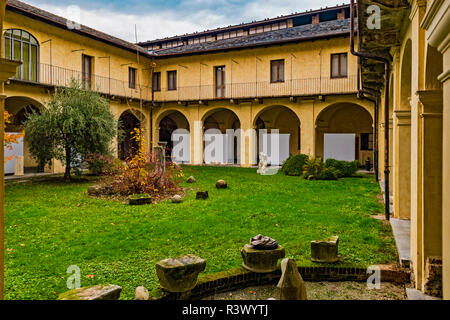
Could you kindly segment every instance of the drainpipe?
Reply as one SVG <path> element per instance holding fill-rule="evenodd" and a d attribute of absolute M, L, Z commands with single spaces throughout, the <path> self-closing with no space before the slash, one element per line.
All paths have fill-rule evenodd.
<path fill-rule="evenodd" d="M 364 88 L 361 89 L 360 69 L 360 57 L 358 57 L 357 80 L 357 84 L 358 98 L 367 100 L 374 104 L 374 170 L 376 178 L 376 182 L 379 182 L 379 163 L 378 158 L 379 154 L 378 147 L 378 125 L 379 121 L 378 117 L 379 107 L 379 99 L 380 93 L 374 90 L 368 90 Z M 372 96 L 368 98 L 366 95 Z"/>
<path fill-rule="evenodd" d="M 385 109 L 385 148 L 384 152 L 385 158 L 385 167 L 384 171 L 385 177 L 385 214 L 386 220 L 390 220 L 390 193 L 389 182 L 390 178 L 389 147 L 389 99 L 390 91 L 389 93 L 390 71 L 390 62 L 388 59 L 378 56 L 377 56 L 364 52 L 355 51 L 354 46 L 354 22 L 355 18 L 354 11 L 355 0 L 350 0 L 350 52 L 355 56 L 362 58 L 375 60 L 384 63 L 385 67 L 385 97 L 384 101 Z"/>

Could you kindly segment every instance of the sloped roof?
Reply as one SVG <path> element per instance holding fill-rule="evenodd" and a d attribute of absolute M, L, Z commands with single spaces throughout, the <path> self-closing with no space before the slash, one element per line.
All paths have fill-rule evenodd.
<path fill-rule="evenodd" d="M 333 7 L 327 7 L 314 10 L 308 10 L 304 12 L 297 13 L 293 13 L 288 15 L 280 16 L 272 18 L 267 18 L 262 20 L 239 24 L 235 25 L 231 25 L 226 27 L 221 27 L 211 30 L 207 30 L 168 37 L 160 39 L 156 39 L 142 42 L 137 44 L 145 47 L 153 44 L 163 42 L 202 36 L 212 35 L 221 32 L 236 30 L 240 29 L 265 25 L 276 22 L 280 21 L 284 21 L 295 18 L 307 16 L 311 16 L 316 14 L 320 14 L 341 9 L 348 9 L 350 4 L 343 4 L 341 5 L 337 5 Z"/>
<path fill-rule="evenodd" d="M 114 46 L 130 51 L 135 52 L 139 51 L 140 54 L 150 56 L 146 50 L 139 46 L 134 44 L 107 34 L 81 24 L 79 29 L 70 29 L 67 27 L 68 23 L 68 19 L 61 17 L 49 12 L 16 0 L 8 0 L 6 9 L 34 19 L 40 20 L 71 32 L 73 32 L 108 44 Z"/>
<path fill-rule="evenodd" d="M 336 37 L 343 36 L 348 36 L 350 32 L 350 19 L 345 19 L 341 20 L 336 20 L 288 28 L 274 31 L 228 39 L 209 42 L 199 43 L 170 48 L 155 50 L 154 53 L 158 56 L 169 56 L 204 53 L 218 51 L 225 51 L 235 49 L 253 48 L 254 47 L 280 44 L 312 40 L 322 38 Z"/>

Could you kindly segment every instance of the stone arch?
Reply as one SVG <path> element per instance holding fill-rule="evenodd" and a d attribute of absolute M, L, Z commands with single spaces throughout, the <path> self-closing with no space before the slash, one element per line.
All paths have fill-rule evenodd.
<path fill-rule="evenodd" d="M 267 129 L 269 134 L 272 129 L 278 129 L 280 134 L 290 134 L 289 145 L 289 154 L 292 155 L 297 154 L 301 152 L 301 121 L 295 112 L 289 107 L 282 105 L 272 105 L 274 106 L 269 106 L 259 111 L 252 120 L 253 122 L 253 127 L 257 129 Z M 257 134 L 257 155 L 259 155 L 260 145 L 258 131 Z"/>
<path fill-rule="evenodd" d="M 435 48 L 428 45 L 426 54 L 425 77 L 425 86 L 426 90 L 442 90 L 443 86 L 442 82 L 438 80 L 439 75 L 441 75 L 443 71 L 443 57 L 441 53 Z"/>
<path fill-rule="evenodd" d="M 411 106 L 410 105 L 410 101 L 412 89 L 412 43 L 411 39 L 408 39 L 405 45 L 402 56 L 401 60 L 400 75 L 400 95 L 399 108 L 402 110 L 410 110 Z"/>
<path fill-rule="evenodd" d="M 226 134 L 229 129 L 237 130 L 241 128 L 241 121 L 238 115 L 232 110 L 227 108 L 219 107 L 220 108 L 215 108 L 208 111 L 203 115 L 202 120 L 203 131 L 205 134 L 207 130 L 211 129 L 215 129 L 219 130 L 222 134 Z M 237 164 L 242 150 L 239 146 L 241 146 L 242 140 L 238 141 L 238 137 L 235 135 L 233 144 L 234 148 L 234 157 L 226 157 L 230 159 L 234 158 L 234 163 Z M 203 150 L 206 147 L 204 143 Z"/>
<path fill-rule="evenodd" d="M 22 132 L 24 128 L 23 124 L 28 117 L 31 112 L 36 112 L 40 113 L 45 108 L 43 104 L 39 102 L 32 98 L 24 96 L 9 96 L 5 101 L 5 109 L 11 116 L 11 123 L 7 124 L 5 131 L 8 132 L 15 133 Z M 20 151 L 24 158 L 24 172 L 29 173 L 43 172 L 44 168 L 39 168 L 38 164 L 34 158 L 29 151 L 26 140 L 23 140 L 23 150 Z"/>
<path fill-rule="evenodd" d="M 316 131 L 316 157 L 324 158 L 325 151 L 324 140 L 325 134 L 356 134 L 354 155 L 349 153 L 349 158 L 354 158 L 360 161 L 361 165 L 369 158 L 373 164 L 373 141 L 374 137 L 373 118 L 371 112 L 363 106 L 355 103 L 343 102 L 339 102 L 328 106 L 320 111 L 315 121 Z"/>
<path fill-rule="evenodd" d="M 188 119 L 181 111 L 175 110 L 167 110 L 159 115 L 157 118 L 156 124 L 158 132 L 158 142 L 166 144 L 166 156 L 169 156 L 173 147 L 172 135 L 175 130 L 180 129 L 184 129 L 190 132 L 190 125 Z"/>
<path fill-rule="evenodd" d="M 118 158 L 121 160 L 126 160 L 132 157 L 137 154 L 138 148 L 138 143 L 134 141 L 132 131 L 137 128 L 146 131 L 146 118 L 144 114 L 140 111 L 135 109 L 128 109 L 120 114 L 118 124 L 119 128 L 118 139 Z"/>

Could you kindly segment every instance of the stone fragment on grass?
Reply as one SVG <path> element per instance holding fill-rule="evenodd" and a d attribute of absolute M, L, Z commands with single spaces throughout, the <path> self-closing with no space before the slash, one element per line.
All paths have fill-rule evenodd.
<path fill-rule="evenodd" d="M 223 180 L 218 180 L 216 183 L 216 188 L 219 189 L 226 189 L 227 187 L 227 182 Z"/>
<path fill-rule="evenodd" d="M 333 236 L 326 239 L 320 240 L 311 241 L 311 261 L 319 263 L 336 263 L 339 259 L 338 252 L 339 236 Z"/>
<path fill-rule="evenodd" d="M 262 250 L 254 249 L 251 244 L 247 244 L 242 248 L 241 253 L 243 260 L 242 266 L 247 270 L 257 273 L 269 273 L 275 271 L 277 267 L 278 260 L 285 257 L 285 250 L 282 246 L 278 245 L 277 249 L 271 250 Z"/>
<path fill-rule="evenodd" d="M 206 261 L 194 255 L 187 255 L 176 258 L 171 258 L 160 261 L 156 264 L 156 272 L 160 282 L 161 287 L 167 291 L 177 293 L 190 291 L 196 286 L 197 282 L 198 274 L 206 269 Z"/>
<path fill-rule="evenodd" d="M 56 300 L 117 300 L 120 298 L 120 294 L 123 288 L 115 285 L 109 284 L 107 285 L 98 285 L 76 289 L 71 290 L 61 294 Z"/>
<path fill-rule="evenodd" d="M 97 186 L 89 186 L 88 189 L 88 195 L 94 196 L 98 196 L 101 195 L 102 191 L 102 188 L 101 187 L 96 185 Z"/>
<path fill-rule="evenodd" d="M 195 183 L 196 181 L 196 179 L 192 176 L 190 176 L 187 180 L 186 182 L 189 183 Z"/>
<path fill-rule="evenodd" d="M 295 259 L 285 258 L 281 263 L 281 267 L 282 275 L 279 281 L 277 286 L 278 296 L 278 300 L 307 300 L 307 296 L 306 287 L 304 282 L 298 270 L 298 267 Z"/>
<path fill-rule="evenodd" d="M 208 191 L 204 191 L 206 192 L 197 192 L 196 197 L 197 200 L 205 200 L 209 198 Z"/>
<path fill-rule="evenodd" d="M 179 195 L 174 195 L 171 199 L 172 203 L 181 203 L 182 201 L 182 197 Z"/>
<path fill-rule="evenodd" d="M 129 197 L 129 205 L 140 205 L 151 204 L 152 202 L 152 198 L 147 194 L 137 194 Z"/>
<path fill-rule="evenodd" d="M 148 291 L 145 287 L 141 286 L 140 286 L 135 289 L 134 301 L 135 300 L 149 300 L 149 293 Z"/>

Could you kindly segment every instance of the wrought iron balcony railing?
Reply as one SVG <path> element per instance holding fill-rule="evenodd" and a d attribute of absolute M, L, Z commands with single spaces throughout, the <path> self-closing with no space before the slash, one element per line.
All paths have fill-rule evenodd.
<path fill-rule="evenodd" d="M 289 97 L 355 93 L 357 89 L 357 76 L 349 76 L 344 78 L 309 78 L 288 80 L 276 83 L 266 82 L 230 83 L 220 87 L 213 85 L 180 86 L 175 90 L 162 89 L 154 92 L 153 98 L 155 102 L 199 101 L 227 99 L 247 99 L 281 97 Z M 52 86 L 68 86 L 73 79 L 79 81 L 83 86 L 99 92 L 113 96 L 135 99 L 141 99 L 145 101 L 152 101 L 152 86 L 143 86 L 136 83 L 135 88 L 130 88 L 129 82 L 101 76 L 85 74 L 82 72 L 45 64 L 40 64 L 36 79 L 30 80 L 17 78 L 13 80 L 36 83 Z"/>
<path fill-rule="evenodd" d="M 129 82 L 101 76 L 86 74 L 82 72 L 41 63 L 39 66 L 39 71 L 37 74 L 37 79 L 31 79 L 13 78 L 13 80 L 35 83 L 52 86 L 59 86 L 64 87 L 69 85 L 73 79 L 81 83 L 84 88 L 89 88 L 97 91 L 103 94 L 107 94 L 113 96 L 135 99 L 141 99 L 147 101 L 151 101 L 152 97 L 152 91 L 151 86 L 141 86 L 136 83 L 134 88 L 130 88 Z"/>
<path fill-rule="evenodd" d="M 288 80 L 281 82 L 274 83 L 270 82 L 231 83 L 221 87 L 212 85 L 182 86 L 177 88 L 177 90 L 168 90 L 165 88 L 155 92 L 154 100 L 158 102 L 179 101 L 184 101 L 228 99 L 239 99 L 283 97 L 309 96 L 316 95 L 345 94 L 355 93 L 357 90 L 357 76 L 350 76 L 343 78 L 311 78 Z"/>

